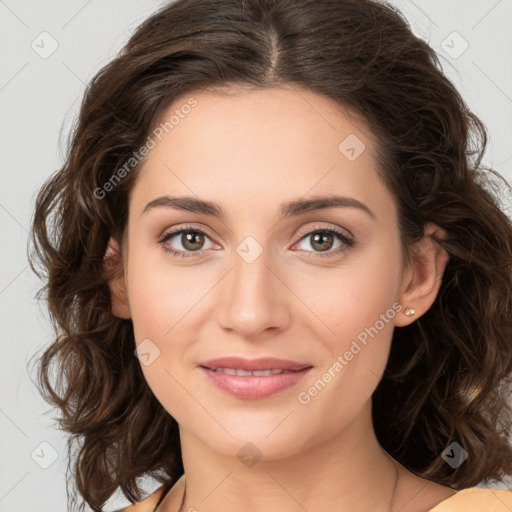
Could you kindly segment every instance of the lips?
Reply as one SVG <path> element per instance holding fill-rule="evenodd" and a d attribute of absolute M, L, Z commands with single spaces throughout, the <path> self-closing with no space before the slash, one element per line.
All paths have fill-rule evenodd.
<path fill-rule="evenodd" d="M 268 357 L 250 360 L 238 357 L 226 357 L 203 362 L 199 367 L 201 371 L 206 377 L 208 381 L 223 392 L 239 399 L 256 400 L 270 397 L 294 386 L 310 372 L 313 366 L 289 360 Z"/>
<path fill-rule="evenodd" d="M 213 370 L 225 369 L 236 370 L 241 370 L 247 372 L 256 372 L 272 370 L 282 370 L 284 374 L 293 371 L 299 371 L 312 366 L 311 364 L 306 364 L 290 360 L 281 359 L 272 357 L 268 357 L 255 359 L 247 359 L 233 356 L 214 359 L 202 362 L 199 366 Z"/>
<path fill-rule="evenodd" d="M 200 367 L 200 369 L 209 382 L 224 393 L 240 399 L 251 400 L 257 400 L 270 397 L 296 385 L 311 371 L 311 367 L 300 370 L 289 371 L 288 373 L 281 373 L 277 375 L 269 375 L 265 377 L 261 377 L 254 375 L 242 377 Z"/>

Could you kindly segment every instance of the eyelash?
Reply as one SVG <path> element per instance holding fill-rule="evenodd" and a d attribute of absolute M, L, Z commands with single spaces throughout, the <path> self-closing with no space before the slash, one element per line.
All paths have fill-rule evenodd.
<path fill-rule="evenodd" d="M 299 239 L 299 243 L 303 239 L 314 234 L 320 233 L 325 234 L 333 234 L 345 245 L 333 251 L 320 252 L 310 251 L 306 251 L 306 252 L 315 254 L 315 256 L 322 257 L 332 257 L 346 252 L 349 250 L 355 245 L 355 241 L 347 236 L 344 232 L 340 231 L 335 228 L 325 228 L 315 226 L 313 229 L 301 234 Z M 188 225 L 178 228 L 167 233 L 164 236 L 158 243 L 162 245 L 165 251 L 170 253 L 177 258 L 184 258 L 193 257 L 197 255 L 201 255 L 206 249 L 195 251 L 177 251 L 164 245 L 168 240 L 179 234 L 188 233 L 200 234 L 209 238 L 207 234 L 203 230 Z"/>

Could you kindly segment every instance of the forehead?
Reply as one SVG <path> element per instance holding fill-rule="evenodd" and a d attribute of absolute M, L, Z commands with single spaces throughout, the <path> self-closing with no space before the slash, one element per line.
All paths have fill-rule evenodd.
<path fill-rule="evenodd" d="M 378 176 L 372 135 L 357 117 L 332 100 L 312 91 L 294 88 L 204 91 L 182 96 L 163 111 L 155 127 L 159 136 L 154 138 L 156 144 L 147 156 L 140 170 L 132 196 L 134 207 L 141 211 L 148 201 L 164 194 L 175 195 L 195 195 L 206 200 L 214 196 L 216 200 L 246 208 L 272 206 L 278 196 L 280 202 L 307 195 L 324 195 L 334 192 L 355 197 L 362 202 L 374 204 L 380 202 L 383 209 L 393 208 L 391 196 Z"/>

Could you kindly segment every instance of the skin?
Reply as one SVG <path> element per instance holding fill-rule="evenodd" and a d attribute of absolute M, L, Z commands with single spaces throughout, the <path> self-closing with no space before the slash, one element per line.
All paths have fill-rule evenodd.
<path fill-rule="evenodd" d="M 416 477 L 391 458 L 378 444 L 371 420 L 371 396 L 382 376 L 388 358 L 393 329 L 411 323 L 428 310 L 437 295 L 448 255 L 428 238 L 418 244 L 418 255 L 407 266 L 401 259 L 396 201 L 377 175 L 371 133 L 336 103 L 311 91 L 290 87 L 276 89 L 203 92 L 192 95 L 199 103 L 149 152 L 130 196 L 128 225 L 121 248 L 112 238 L 106 255 L 123 265 L 123 275 L 111 281 L 113 313 L 120 318 L 132 318 L 136 345 L 148 337 L 161 354 L 150 364 L 140 366 L 155 396 L 179 424 L 187 490 L 184 510 L 279 512 L 349 510 L 388 511 L 398 468 L 399 478 L 392 509 L 411 512 L 426 511 L 456 491 Z M 227 395 L 209 383 L 197 366 L 200 362 L 229 354 L 250 358 L 273 356 L 314 365 L 310 375 L 291 388 L 261 400 L 244 400 Z M 316 382 L 351 345 L 359 333 L 376 322 L 396 302 L 403 307 L 308 404 L 300 404 L 296 396 Z M 376 219 L 354 207 L 337 207 L 279 220 L 279 207 L 282 202 L 331 194 L 353 197 L 370 207 Z M 188 196 L 219 203 L 228 212 L 225 220 L 163 206 L 142 213 L 148 202 L 163 195 Z M 178 259 L 158 243 L 171 228 L 187 224 L 206 232 L 205 238 L 187 246 L 191 257 Z M 342 243 L 334 236 L 326 258 L 311 235 L 301 238 L 302 233 L 316 229 L 338 228 L 353 235 L 355 246 L 336 254 Z M 346 158 L 337 146 L 352 133 L 367 147 L 353 162 Z M 248 235 L 255 239 L 264 252 L 249 264 L 235 250 Z M 177 511 L 183 492 L 183 477 L 160 504 L 159 512 Z M 248 468 L 236 454 L 248 441 L 257 447 L 262 458 Z M 176 250 L 187 251 L 182 234 L 165 243 Z M 161 115 L 164 121 L 188 98 L 175 102 Z M 411 318 L 403 313 L 406 307 L 413 306 L 416 312 Z M 428 225 L 425 234 L 440 231 L 438 226 Z M 189 247 L 204 249 L 200 256 Z"/>

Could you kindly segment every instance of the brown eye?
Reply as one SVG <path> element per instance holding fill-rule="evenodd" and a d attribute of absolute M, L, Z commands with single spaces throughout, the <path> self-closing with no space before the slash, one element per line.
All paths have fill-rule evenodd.
<path fill-rule="evenodd" d="M 315 233 L 311 238 L 311 246 L 317 249 L 322 252 L 328 250 L 333 246 L 334 238 L 332 234 L 325 233 Z"/>
<path fill-rule="evenodd" d="M 158 242 L 163 246 L 164 250 L 180 258 L 199 255 L 209 247 L 204 248 L 205 242 L 209 237 L 200 229 L 188 227 L 182 227 L 182 228 L 174 230 L 166 234 L 163 239 Z"/>
<path fill-rule="evenodd" d="M 302 235 L 299 244 L 309 240 L 309 246 L 314 250 L 303 249 L 309 253 L 308 257 L 314 256 L 325 257 L 336 256 L 347 251 L 355 245 L 355 242 L 353 238 L 343 232 L 333 228 L 321 228 L 319 227 Z M 340 245 L 335 246 L 336 241 L 338 241 Z"/>
<path fill-rule="evenodd" d="M 204 242 L 204 235 L 198 232 L 182 232 L 180 240 L 183 246 L 186 250 L 195 251 L 200 250 Z"/>

